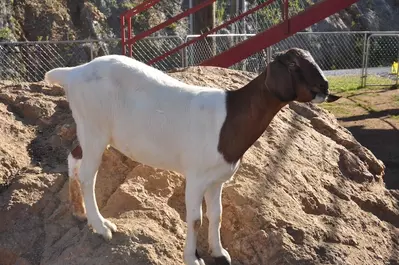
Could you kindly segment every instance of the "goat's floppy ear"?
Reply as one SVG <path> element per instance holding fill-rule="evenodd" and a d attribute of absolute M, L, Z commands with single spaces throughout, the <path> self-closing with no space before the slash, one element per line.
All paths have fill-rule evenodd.
<path fill-rule="evenodd" d="M 271 92 L 279 99 L 284 102 L 293 101 L 296 97 L 295 89 L 293 86 L 292 78 L 290 73 L 288 67 L 278 60 L 274 60 L 274 61 L 270 63 L 267 67 L 267 74 L 265 82 L 267 89 Z"/>

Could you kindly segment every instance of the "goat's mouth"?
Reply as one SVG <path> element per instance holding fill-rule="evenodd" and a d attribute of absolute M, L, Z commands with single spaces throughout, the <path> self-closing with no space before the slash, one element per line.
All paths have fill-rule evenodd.
<path fill-rule="evenodd" d="M 312 103 L 316 103 L 316 104 L 325 102 L 328 96 L 328 94 L 322 92 L 311 90 L 310 92 L 312 96 L 313 99 L 311 101 Z"/>
<path fill-rule="evenodd" d="M 326 102 L 328 103 L 333 102 L 341 98 L 342 97 L 331 94 L 327 93 L 329 94 L 324 93 L 311 91 L 311 93 L 313 97 L 312 103 L 317 103 L 315 104 Z"/>

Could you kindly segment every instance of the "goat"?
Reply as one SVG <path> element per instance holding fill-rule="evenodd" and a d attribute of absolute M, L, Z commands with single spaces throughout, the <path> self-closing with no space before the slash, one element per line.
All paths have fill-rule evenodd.
<path fill-rule="evenodd" d="M 207 205 L 207 216 L 209 220 L 209 234 L 208 238 L 211 254 L 218 264 L 231 264 L 230 254 L 222 247 L 220 235 L 222 209 L 221 196 L 224 183 L 233 177 L 238 169 L 244 154 L 263 133 L 279 110 L 291 101 L 320 103 L 329 100 L 328 82 L 322 71 L 308 51 L 297 48 L 293 48 L 278 54 L 272 62 L 266 66 L 266 70 L 239 90 L 229 91 L 217 88 L 188 85 L 154 68 L 136 60 L 122 55 L 106 55 L 79 66 L 53 69 L 45 74 L 45 83 L 63 86 L 77 127 L 77 134 L 80 144 L 76 146 L 68 156 L 68 162 L 73 210 L 77 217 L 86 218 L 93 230 L 109 240 L 117 229 L 116 225 L 101 216 L 95 198 L 95 183 L 97 171 L 101 162 L 103 151 L 110 145 L 133 160 L 154 167 L 182 173 L 186 179 L 185 197 L 187 230 L 183 255 L 185 265 L 197 265 L 204 264 L 197 251 L 197 234 L 202 222 L 202 201 L 204 197 Z M 80 184 L 83 192 L 83 200 L 80 194 Z"/>

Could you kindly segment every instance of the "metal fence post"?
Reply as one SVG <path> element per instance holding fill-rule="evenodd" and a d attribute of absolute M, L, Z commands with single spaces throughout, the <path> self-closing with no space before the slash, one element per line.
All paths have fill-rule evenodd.
<path fill-rule="evenodd" d="M 368 69 L 369 55 L 370 43 L 370 39 L 371 39 L 373 35 L 372 33 L 369 37 L 368 35 L 367 42 L 366 54 L 365 65 L 364 82 L 364 88 L 367 84 L 367 79 Z"/>
<path fill-rule="evenodd" d="M 267 50 L 267 54 L 265 55 L 267 55 L 266 60 L 268 65 L 271 61 L 272 55 L 272 46 L 268 46 L 266 50 Z"/>
<path fill-rule="evenodd" d="M 179 51 L 181 55 L 181 67 L 185 67 L 186 57 L 185 50 L 186 49 L 182 50 Z M 179 35 L 178 38 L 180 41 L 179 45 L 182 45 L 183 43 L 183 37 L 182 39 Z"/>
<path fill-rule="evenodd" d="M 399 70 L 397 70 L 396 74 L 395 72 L 396 76 L 396 82 L 395 86 L 398 86 Z M 398 48 L 397 62 L 399 63 L 399 50 Z"/>
<path fill-rule="evenodd" d="M 188 46 L 184 47 L 184 52 L 185 56 L 184 56 L 185 58 L 184 63 L 184 67 L 188 67 Z M 186 43 L 188 39 L 188 38 L 186 35 L 185 40 Z"/>
<path fill-rule="evenodd" d="M 365 72 L 366 65 L 365 67 L 366 59 L 366 54 L 367 38 L 367 33 L 364 34 L 363 44 L 362 61 L 361 79 L 361 87 L 364 88 L 365 86 L 364 78 Z"/>
<path fill-rule="evenodd" d="M 90 61 L 93 60 L 94 54 L 93 49 L 94 51 L 93 42 L 94 41 L 89 40 L 90 42 Z"/>

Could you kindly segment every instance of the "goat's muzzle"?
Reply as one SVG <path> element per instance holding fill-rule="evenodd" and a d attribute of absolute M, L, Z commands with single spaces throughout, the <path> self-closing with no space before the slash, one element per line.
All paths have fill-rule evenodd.
<path fill-rule="evenodd" d="M 330 103 L 335 101 L 341 98 L 342 97 L 331 94 L 320 93 L 316 93 L 313 100 L 311 102 L 316 104 L 325 102 Z"/>

